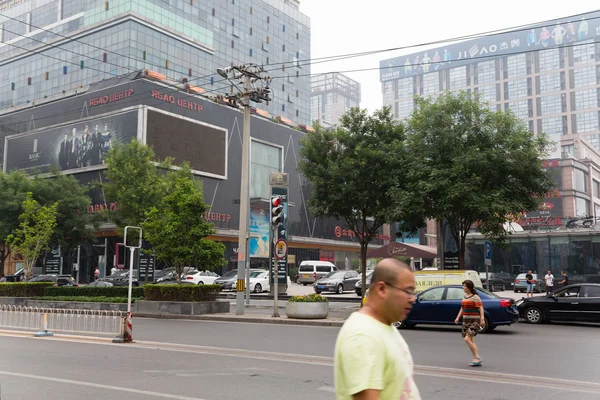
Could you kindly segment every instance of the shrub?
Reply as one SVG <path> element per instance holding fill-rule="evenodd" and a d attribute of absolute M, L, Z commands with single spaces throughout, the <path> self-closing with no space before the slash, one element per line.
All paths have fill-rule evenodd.
<path fill-rule="evenodd" d="M 28 297 L 43 296 L 46 288 L 51 287 L 55 284 L 51 282 L 15 282 L 13 283 L 0 283 L 0 297 Z"/>
<path fill-rule="evenodd" d="M 128 286 L 97 287 L 80 287 L 64 286 L 62 287 L 47 287 L 42 295 L 46 297 L 54 297 L 58 296 L 77 297 L 81 296 L 90 297 L 123 297 L 127 298 L 128 294 Z M 136 297 L 139 298 L 144 296 L 144 292 L 142 287 L 132 287 L 132 297 Z"/>
<path fill-rule="evenodd" d="M 216 300 L 218 294 L 221 290 L 221 285 L 202 285 L 180 284 L 162 284 L 158 285 L 148 284 L 143 287 L 145 300 L 152 301 L 182 301 L 191 302 L 212 301 Z"/>
<path fill-rule="evenodd" d="M 33 300 L 58 301 L 84 302 L 92 302 L 115 303 L 127 303 L 127 297 L 113 297 L 97 296 L 93 297 L 83 296 L 43 296 L 41 297 L 34 297 Z M 136 298 L 132 296 L 132 303 L 135 302 Z"/>
<path fill-rule="evenodd" d="M 308 295 L 300 295 L 291 297 L 288 301 L 289 302 L 328 302 L 327 298 L 321 295 L 317 294 L 310 294 Z"/>

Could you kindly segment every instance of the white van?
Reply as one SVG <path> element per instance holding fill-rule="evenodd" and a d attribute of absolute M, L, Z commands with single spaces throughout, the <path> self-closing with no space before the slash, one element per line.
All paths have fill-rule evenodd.
<path fill-rule="evenodd" d="M 306 286 L 306 285 L 311 284 L 331 272 L 338 271 L 337 267 L 332 263 L 327 261 L 312 261 L 306 260 L 301 262 L 298 272 L 298 283 L 301 283 Z"/>
<path fill-rule="evenodd" d="M 416 292 L 419 293 L 432 287 L 447 285 L 459 285 L 466 280 L 471 280 L 476 288 L 483 288 L 483 286 L 478 272 L 473 270 L 440 270 L 436 271 L 430 270 L 427 271 L 423 270 L 414 272 L 416 283 Z"/>

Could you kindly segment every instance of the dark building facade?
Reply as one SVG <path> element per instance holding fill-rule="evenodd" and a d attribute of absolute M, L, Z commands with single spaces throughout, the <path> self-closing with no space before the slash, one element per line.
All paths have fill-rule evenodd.
<path fill-rule="evenodd" d="M 197 176 L 203 180 L 205 201 L 210 207 L 204 218 L 214 223 L 217 233 L 211 238 L 226 243 L 226 258 L 231 261 L 223 270 L 236 268 L 239 215 L 240 167 L 242 143 L 242 112 L 197 95 L 186 93 L 163 83 L 145 78 L 142 72 L 98 83 L 82 93 L 58 100 L 17 109 L 0 115 L 0 160 L 6 172 L 14 169 L 46 171 L 56 165 L 67 174 L 73 174 L 82 183 L 90 184 L 104 181 L 104 161 L 107 151 L 114 146 L 136 138 L 152 146 L 159 158 L 174 157 L 177 164 L 187 160 Z M 308 183 L 297 171 L 301 138 L 305 133 L 293 127 L 255 115 L 251 120 L 250 223 L 251 238 L 249 252 L 253 266 L 268 266 L 269 171 L 289 172 L 289 211 L 288 220 L 289 264 L 292 269 L 304 260 L 328 260 L 336 263 L 340 268 L 357 266 L 359 247 L 355 238 L 341 221 L 311 216 L 307 201 L 311 193 Z M 123 261 L 116 251 L 119 240 L 113 225 L 107 224 L 98 233 L 98 241 L 81 250 L 82 276 L 91 276 L 92 268 L 99 265 L 104 273 Z M 89 212 L 119 207 L 98 188 L 89 188 L 93 203 Z M 64 254 L 70 260 L 62 262 L 62 272 L 70 272 L 74 255 Z M 382 235 L 373 245 L 383 245 L 388 238 Z"/>

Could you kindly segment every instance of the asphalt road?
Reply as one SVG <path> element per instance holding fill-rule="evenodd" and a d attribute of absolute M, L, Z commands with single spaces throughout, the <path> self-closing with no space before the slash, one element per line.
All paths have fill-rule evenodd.
<path fill-rule="evenodd" d="M 87 339 L 71 340 L 4 336 L 0 342 L 0 399 L 103 400 L 108 397 L 117 399 L 243 400 L 250 399 L 334 399 L 332 364 L 333 347 L 339 328 L 176 320 L 159 320 L 135 318 L 133 327 L 136 344 L 116 345 Z M 467 398 L 492 400 L 542 398 L 546 400 L 560 399 L 597 400 L 600 396 L 600 326 L 568 325 L 557 324 L 536 326 L 521 323 L 510 327 L 501 327 L 492 333 L 478 337 L 485 366 L 475 369 L 467 367 L 470 356 L 457 328 L 418 328 L 401 332 L 411 347 L 416 366 L 416 380 L 424 399 L 454 400 Z"/>

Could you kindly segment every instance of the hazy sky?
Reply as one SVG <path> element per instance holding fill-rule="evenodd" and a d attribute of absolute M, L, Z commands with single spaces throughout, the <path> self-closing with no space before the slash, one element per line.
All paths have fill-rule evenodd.
<path fill-rule="evenodd" d="M 600 9 L 600 2 L 589 0 L 580 0 L 556 2 L 557 7 L 551 7 L 552 2 L 507 0 L 500 1 L 462 0 L 445 1 L 439 0 L 420 1 L 384 0 L 300 0 L 300 10 L 311 18 L 311 58 L 315 58 L 413 45 L 534 23 Z M 405 54 L 414 53 L 417 49 L 409 49 L 311 65 L 311 73 L 317 73 L 379 67 L 379 61 Z M 362 94 L 361 107 L 373 110 L 382 106 L 381 86 L 378 69 L 373 71 L 349 73 L 345 74 L 360 82 Z"/>

